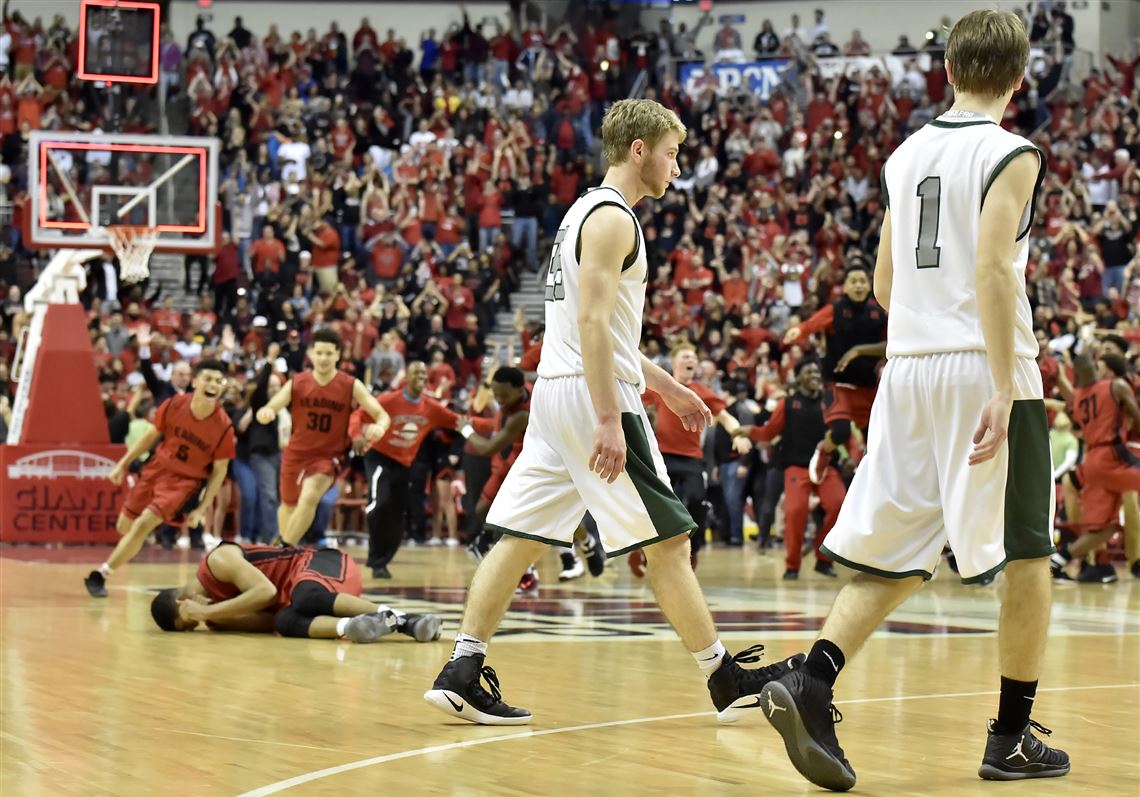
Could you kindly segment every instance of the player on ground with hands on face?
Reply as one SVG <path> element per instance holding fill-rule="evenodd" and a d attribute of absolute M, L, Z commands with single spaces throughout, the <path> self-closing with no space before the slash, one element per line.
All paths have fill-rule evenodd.
<path fill-rule="evenodd" d="M 117 530 L 122 536 L 106 562 L 85 578 L 85 586 L 92 597 L 107 597 L 105 579 L 117 568 L 131 560 L 139 551 L 150 533 L 163 523 L 173 523 L 181 518 L 186 505 L 206 489 L 186 520 L 191 529 L 199 525 L 225 479 L 229 462 L 235 455 L 235 439 L 232 423 L 220 403 L 225 390 L 227 366 L 218 360 L 203 360 L 195 366 L 191 392 L 171 397 L 157 409 L 154 428 L 147 430 L 117 463 L 108 477 L 114 485 L 122 484 L 130 465 L 161 439 L 161 443 L 142 470 L 138 480 L 128 494 L 117 523 Z"/>
<path fill-rule="evenodd" d="M 385 605 L 377 605 L 361 597 L 361 577 L 353 558 L 333 549 L 285 548 L 223 542 L 201 559 L 194 579 L 180 588 L 163 589 L 151 602 L 151 615 L 157 625 L 165 631 L 189 631 L 204 621 L 211 629 L 250 632 L 276 632 L 286 637 L 339 639 L 346 638 L 358 643 L 371 643 L 395 631 L 423 642 L 435 641 L 439 635 L 442 621 L 437 616 L 408 614 Z"/>

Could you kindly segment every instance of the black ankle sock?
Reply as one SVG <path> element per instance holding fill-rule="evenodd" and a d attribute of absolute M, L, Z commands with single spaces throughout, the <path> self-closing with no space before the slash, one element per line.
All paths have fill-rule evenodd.
<path fill-rule="evenodd" d="M 1001 681 L 998 717 L 993 729 L 995 733 L 1005 735 L 1018 733 L 1024 729 L 1028 723 L 1038 683 L 1037 681 L 1027 682 L 1001 677 Z"/>
<path fill-rule="evenodd" d="M 811 676 L 818 678 L 833 686 L 845 663 L 845 658 L 841 650 L 833 643 L 825 639 L 820 639 L 815 642 L 808 655 L 804 668 Z"/>

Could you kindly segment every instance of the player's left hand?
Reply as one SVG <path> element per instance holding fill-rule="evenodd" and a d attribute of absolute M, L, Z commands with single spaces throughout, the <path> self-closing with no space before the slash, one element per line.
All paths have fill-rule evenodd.
<path fill-rule="evenodd" d="M 752 449 L 752 442 L 750 438 L 746 436 L 735 436 L 732 441 L 732 449 L 741 455 L 747 455 Z"/>
<path fill-rule="evenodd" d="M 835 366 L 834 371 L 837 372 L 843 372 L 851 362 L 862 354 L 860 346 L 854 346 L 845 353 L 839 360 Z"/>
<path fill-rule="evenodd" d="M 674 388 L 661 395 L 667 407 L 681 420 L 683 428 L 687 431 L 699 431 L 703 428 L 711 426 L 713 422 L 713 416 L 706 404 L 690 389 L 677 382 Z"/>
<path fill-rule="evenodd" d="M 991 460 L 1006 442 L 1010 415 L 1012 407 L 1012 398 L 1001 393 L 995 393 L 983 408 L 978 426 L 973 436 L 974 447 L 967 462 L 971 466 Z"/>
<path fill-rule="evenodd" d="M 387 423 L 374 422 L 376 423 L 368 424 L 364 427 L 364 435 L 366 440 L 370 443 L 380 440 L 384 435 L 387 429 Z"/>
<path fill-rule="evenodd" d="M 198 528 L 202 524 L 204 516 L 204 511 L 200 506 L 199 508 L 192 510 L 186 519 L 187 528 L 192 529 Z"/>

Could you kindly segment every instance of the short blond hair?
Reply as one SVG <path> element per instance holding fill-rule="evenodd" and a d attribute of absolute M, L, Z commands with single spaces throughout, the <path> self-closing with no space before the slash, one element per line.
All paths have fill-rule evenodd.
<path fill-rule="evenodd" d="M 625 99 L 615 103 L 605 115 L 602 125 L 603 153 L 607 166 L 616 166 L 628 160 L 630 147 L 634 141 L 640 139 L 652 150 L 669 131 L 677 133 L 680 143 L 685 140 L 687 133 L 686 127 L 674 112 L 656 101 L 645 99 Z"/>
<path fill-rule="evenodd" d="M 999 97 L 1011 90 L 1025 73 L 1029 54 L 1029 42 L 1024 23 L 1013 13 L 994 10 L 978 10 L 965 15 L 955 25 L 949 36 L 945 57 L 952 67 L 955 91 L 993 97 Z"/>

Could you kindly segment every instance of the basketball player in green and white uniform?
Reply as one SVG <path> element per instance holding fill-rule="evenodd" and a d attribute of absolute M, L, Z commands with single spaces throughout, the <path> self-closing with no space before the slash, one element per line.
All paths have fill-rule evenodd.
<path fill-rule="evenodd" d="M 868 449 L 824 548 L 830 558 L 862 572 L 841 590 L 804 666 L 763 688 L 761 695 L 764 713 L 784 738 L 790 760 L 809 781 L 832 790 L 850 790 L 856 777 L 836 739 L 832 688 L 840 671 L 884 618 L 931 576 L 948 539 L 964 583 L 987 579 L 1004 568 L 1006 579 L 998 630 L 1001 689 L 997 719 L 990 722 L 979 777 L 1002 780 L 1061 776 L 1069 772 L 1069 756 L 1042 743 L 1031 731 L 1050 732 L 1030 720 L 1050 614 L 1053 496 L 1048 430 L 1030 308 L 1024 289 L 1029 235 L 1037 192 L 1044 176 L 1044 155 L 1026 139 L 1003 130 L 998 123 L 1025 74 L 1029 45 L 1024 25 L 1013 13 L 984 10 L 967 14 L 954 27 L 947 46 L 945 71 L 956 92 L 953 108 L 908 138 L 887 160 L 882 179 L 887 208 L 874 277 L 876 299 L 888 312 L 887 363 L 872 410 Z"/>
<path fill-rule="evenodd" d="M 712 423 L 711 412 L 698 396 L 641 355 L 639 348 L 648 270 L 643 233 L 631 208 L 645 196 L 660 197 L 679 172 L 675 159 L 687 132 L 675 114 L 652 100 L 623 100 L 614 105 L 603 120 L 602 135 L 608 170 L 601 186 L 588 191 L 569 208 L 556 235 L 546 287 L 545 335 L 523 448 L 491 507 L 485 525 L 504 534 L 476 571 L 452 657 L 424 698 L 446 714 L 482 724 L 526 724 L 531 712 L 502 702 L 495 671 L 483 665 L 487 644 L 507 609 L 520 575 L 550 545 L 570 548 L 576 528 L 587 510 L 596 520 L 605 552 L 612 558 L 644 547 L 657 602 L 703 671 L 720 720 L 733 721 L 759 707 L 759 689 L 796 665 L 797 658 L 751 670 L 738 665 L 758 660 L 759 645 L 732 656 L 725 651 L 689 563 L 689 533 L 696 525 L 673 491 L 641 398 L 645 387 L 653 389 L 690 430 Z"/>

